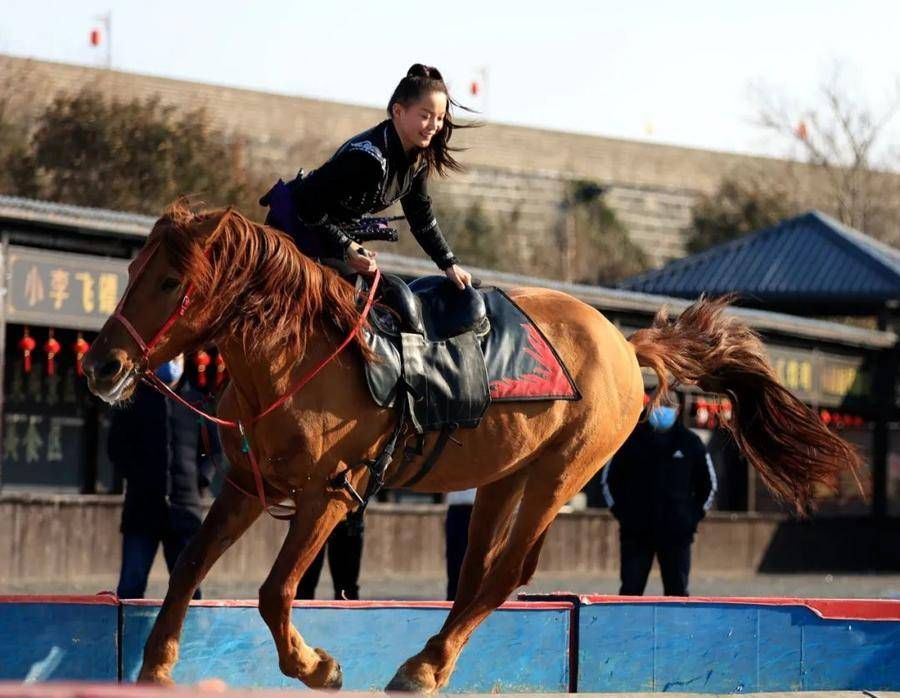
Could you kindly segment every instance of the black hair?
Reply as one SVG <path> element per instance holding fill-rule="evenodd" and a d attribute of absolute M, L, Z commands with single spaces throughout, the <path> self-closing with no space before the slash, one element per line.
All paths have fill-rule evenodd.
<path fill-rule="evenodd" d="M 449 142 L 455 128 L 471 128 L 471 124 L 460 125 L 453 122 L 451 108 L 458 107 L 467 111 L 471 111 L 452 99 L 440 71 L 436 68 L 417 63 L 410 67 L 407 73 L 394 90 L 387 107 L 388 116 L 393 118 L 393 105 L 398 104 L 407 107 L 431 92 L 441 92 L 447 97 L 447 108 L 442 128 L 433 136 L 429 145 L 420 151 L 420 157 L 424 158 L 430 172 L 435 172 L 440 176 L 444 176 L 450 171 L 462 171 L 463 167 L 451 154 L 461 149 L 449 147 Z"/>

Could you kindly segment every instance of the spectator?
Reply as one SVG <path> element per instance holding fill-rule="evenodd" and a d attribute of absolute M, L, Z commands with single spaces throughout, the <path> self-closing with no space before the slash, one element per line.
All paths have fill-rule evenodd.
<path fill-rule="evenodd" d="M 469 525 L 477 489 L 473 488 L 467 490 L 447 493 L 446 500 L 448 505 L 445 523 L 446 545 L 447 595 L 447 600 L 454 600 L 457 592 L 460 571 L 467 546 Z"/>
<path fill-rule="evenodd" d="M 626 442 L 602 472 L 601 484 L 607 504 L 620 525 L 621 577 L 620 595 L 643 595 L 654 557 L 659 561 L 665 596 L 688 596 L 691 545 L 699 522 L 712 505 L 716 490 L 716 477 L 711 460 L 702 441 L 678 419 L 679 407 L 661 406 L 651 411 L 647 420 L 641 421 Z"/>
<path fill-rule="evenodd" d="M 213 468 L 212 458 L 204 453 L 198 418 L 188 409 L 141 383 L 137 388 L 132 402 L 112 414 L 108 443 L 109 459 L 125 478 L 126 488 L 121 525 L 123 537 L 122 562 L 117 594 L 122 598 L 143 598 L 156 552 L 161 542 L 168 570 L 172 571 L 179 555 L 200 526 L 202 517 L 201 492 L 209 486 Z M 199 401 L 201 395 L 182 379 L 184 360 L 180 356 L 157 369 L 157 375 L 188 401 Z M 198 588 L 195 598 L 202 596 Z"/>
<path fill-rule="evenodd" d="M 356 511 L 351 513 L 335 527 L 328 539 L 299 582 L 296 595 L 297 599 L 306 600 L 315 599 L 315 590 L 319 580 L 327 549 L 329 568 L 333 583 L 334 595 L 335 600 L 359 600 L 359 589 L 358 585 L 363 547 L 364 522 L 362 512 Z"/>

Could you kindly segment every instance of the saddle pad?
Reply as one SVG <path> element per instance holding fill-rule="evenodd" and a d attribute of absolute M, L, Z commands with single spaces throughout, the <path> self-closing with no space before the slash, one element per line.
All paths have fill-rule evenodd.
<path fill-rule="evenodd" d="M 442 410 L 452 403 L 456 423 L 471 425 L 482 416 L 481 400 L 475 400 L 477 376 L 486 374 L 485 397 L 489 402 L 536 400 L 579 400 L 581 396 L 566 368 L 548 341 L 525 313 L 502 291 L 492 288 L 481 290 L 490 324 L 490 331 L 474 347 L 469 336 L 432 344 L 420 336 L 404 334 L 405 356 L 401 352 L 398 330 L 391 315 L 374 307 L 371 326 L 364 330 L 366 341 L 378 358 L 366 364 L 366 379 L 375 402 L 382 407 L 394 406 L 398 385 L 405 373 L 407 381 L 419 396 L 427 395 L 432 403 L 442 394 Z M 420 428 L 436 423 L 431 415 L 418 418 Z M 413 404 L 413 411 L 424 409 L 427 403 Z M 477 371 L 472 363 L 482 361 L 485 367 Z M 464 368 L 466 376 L 458 375 Z"/>
<path fill-rule="evenodd" d="M 546 400 L 578 400 L 582 397 L 567 369 L 551 345 L 523 310 L 500 289 L 483 290 L 491 330 L 482 343 L 486 363 L 491 401 L 501 401 Z"/>

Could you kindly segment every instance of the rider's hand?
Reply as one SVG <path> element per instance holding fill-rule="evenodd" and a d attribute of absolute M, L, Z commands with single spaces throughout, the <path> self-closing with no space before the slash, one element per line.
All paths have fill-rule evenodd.
<path fill-rule="evenodd" d="M 453 265 L 445 270 L 445 275 L 461 290 L 470 285 L 472 278 L 470 274 L 458 265 Z"/>
<path fill-rule="evenodd" d="M 376 252 L 367 250 L 357 243 L 351 243 L 346 251 L 345 260 L 350 267 L 355 271 L 362 273 L 369 273 L 373 272 L 378 268 L 374 258 L 378 257 Z"/>

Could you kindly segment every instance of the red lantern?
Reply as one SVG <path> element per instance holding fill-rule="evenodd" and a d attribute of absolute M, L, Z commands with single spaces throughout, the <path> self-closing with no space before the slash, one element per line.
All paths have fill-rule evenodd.
<path fill-rule="evenodd" d="M 47 355 L 47 363 L 46 368 L 48 377 L 55 375 L 55 357 L 59 352 L 61 347 L 59 342 L 55 339 L 53 329 L 50 328 L 48 338 L 43 347 L 43 348 Z"/>
<path fill-rule="evenodd" d="M 90 44 L 92 47 L 96 47 L 100 45 L 101 41 L 101 33 L 99 29 L 93 29 L 90 33 Z"/>
<path fill-rule="evenodd" d="M 82 361 L 85 354 L 89 351 L 90 347 L 89 343 L 88 343 L 79 332 L 77 338 L 72 348 L 76 356 L 76 372 L 79 377 L 84 376 L 82 365 Z"/>
<path fill-rule="evenodd" d="M 730 400 L 726 399 L 722 401 L 722 408 L 721 419 L 723 423 L 731 421 L 732 415 L 732 406 Z"/>
<path fill-rule="evenodd" d="M 695 418 L 697 426 L 701 428 L 705 427 L 710 418 L 710 414 L 706 400 L 702 399 L 697 399 Z"/>
<path fill-rule="evenodd" d="M 23 353 L 23 367 L 25 374 L 30 373 L 32 365 L 31 362 L 31 352 L 36 348 L 36 341 L 30 335 L 27 326 L 24 330 L 24 334 L 18 344 L 19 348 Z"/>
<path fill-rule="evenodd" d="M 215 385 L 217 389 L 224 383 L 226 366 L 224 358 L 221 353 L 218 353 L 216 357 L 216 370 Z"/>
<path fill-rule="evenodd" d="M 832 422 L 832 417 L 831 413 L 827 410 L 823 409 L 820 413 L 820 416 L 823 422 L 827 425 Z"/>
<path fill-rule="evenodd" d="M 202 388 L 206 387 L 206 370 L 211 362 L 209 354 L 202 350 L 199 350 L 195 358 L 198 373 L 197 380 L 198 387 Z"/>

